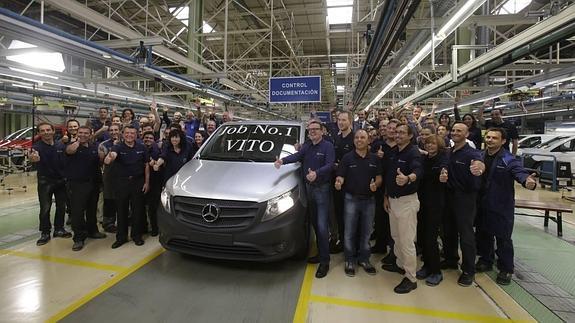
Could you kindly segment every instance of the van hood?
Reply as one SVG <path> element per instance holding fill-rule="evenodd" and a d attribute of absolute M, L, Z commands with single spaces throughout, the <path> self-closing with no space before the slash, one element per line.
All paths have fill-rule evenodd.
<path fill-rule="evenodd" d="M 521 153 L 518 155 L 522 155 L 533 154 L 542 153 L 546 154 L 549 153 L 549 150 L 547 149 L 527 148 L 523 148 L 525 149 L 521 149 Z"/>
<path fill-rule="evenodd" d="M 168 191 L 171 195 L 223 200 L 236 200 L 258 202 L 263 202 L 291 190 L 300 182 L 301 176 L 299 164 L 284 165 L 277 170 L 271 162 L 254 162 L 220 161 L 193 159 L 181 168 L 166 184 Z"/>

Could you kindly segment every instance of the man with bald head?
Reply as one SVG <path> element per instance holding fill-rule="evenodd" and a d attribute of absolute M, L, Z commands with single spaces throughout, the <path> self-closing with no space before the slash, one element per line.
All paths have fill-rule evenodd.
<path fill-rule="evenodd" d="M 481 176 L 485 168 L 480 151 L 470 147 L 466 140 L 469 133 L 467 126 L 461 122 L 456 122 L 452 128 L 451 135 L 454 145 L 450 150 L 448 166 L 448 192 L 447 211 L 444 220 L 444 249 L 445 259 L 442 263 L 442 269 L 457 269 L 459 257 L 458 252 L 458 241 L 460 246 L 462 257 L 461 274 L 458 280 L 458 284 L 465 287 L 472 285 L 475 273 L 476 242 L 475 241 L 474 224 L 476 213 L 477 194 L 481 186 Z"/>

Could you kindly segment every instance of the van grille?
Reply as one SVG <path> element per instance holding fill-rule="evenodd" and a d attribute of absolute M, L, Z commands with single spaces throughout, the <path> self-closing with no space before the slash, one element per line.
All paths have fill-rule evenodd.
<path fill-rule="evenodd" d="M 235 245 L 231 246 L 227 246 L 205 243 L 192 241 L 181 239 L 173 239 L 168 241 L 168 246 L 178 249 L 183 250 L 188 250 L 193 251 L 197 253 L 204 254 L 208 254 L 212 255 L 217 254 L 224 256 L 237 256 L 258 258 L 264 256 L 261 251 L 253 247 L 247 246 L 239 246 Z"/>
<path fill-rule="evenodd" d="M 243 229 L 251 225 L 258 214 L 260 207 L 257 202 L 233 201 L 204 199 L 176 196 L 173 200 L 174 209 L 176 218 L 195 227 L 199 230 L 206 231 L 210 231 L 210 229 L 223 229 L 226 231 L 235 231 Z M 202 209 L 209 204 L 215 204 L 220 210 L 219 217 L 213 222 L 207 222 L 202 216 Z"/>

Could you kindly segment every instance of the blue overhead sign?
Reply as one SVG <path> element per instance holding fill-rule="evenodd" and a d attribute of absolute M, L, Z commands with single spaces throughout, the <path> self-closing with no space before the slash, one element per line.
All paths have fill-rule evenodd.
<path fill-rule="evenodd" d="M 269 103 L 302 103 L 321 102 L 321 76 L 308 76 L 304 77 L 275 77 L 269 79 Z"/>

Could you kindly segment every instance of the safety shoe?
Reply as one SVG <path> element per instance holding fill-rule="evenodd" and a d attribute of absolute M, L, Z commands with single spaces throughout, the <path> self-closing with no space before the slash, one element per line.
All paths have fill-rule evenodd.
<path fill-rule="evenodd" d="M 458 284 L 461 286 L 466 287 L 468 287 L 472 285 L 474 279 L 474 275 L 463 272 L 460 276 L 458 280 Z"/>
<path fill-rule="evenodd" d="M 416 278 L 420 280 L 426 279 L 426 278 L 430 276 L 430 272 L 428 271 L 426 267 L 422 267 L 421 269 L 416 272 Z"/>
<path fill-rule="evenodd" d="M 497 276 L 496 281 L 497 284 L 502 285 L 508 285 L 511 283 L 512 273 L 501 271 L 500 271 Z"/>
<path fill-rule="evenodd" d="M 393 252 L 394 251 L 390 251 L 383 259 L 382 257 L 381 263 L 384 264 L 393 264 L 395 263 L 397 258 L 396 257 Z"/>
<path fill-rule="evenodd" d="M 357 263 L 363 268 L 366 273 L 370 275 L 374 275 L 376 274 L 376 270 L 374 266 L 368 261 L 364 261 L 366 262 L 361 262 Z"/>
<path fill-rule="evenodd" d="M 440 284 L 440 283 L 443 279 L 443 275 L 440 273 L 438 274 L 433 274 L 429 275 L 426 279 L 426 285 L 431 286 L 436 286 Z"/>
<path fill-rule="evenodd" d="M 114 249 L 118 248 L 127 242 L 122 240 L 121 240 L 117 240 L 112 244 L 111 248 Z"/>
<path fill-rule="evenodd" d="M 89 238 L 96 239 L 104 239 L 108 236 L 106 234 L 99 232 L 95 232 L 93 233 L 88 235 Z"/>
<path fill-rule="evenodd" d="M 478 261 L 475 265 L 475 269 L 477 273 L 481 273 L 491 271 L 492 269 L 492 265 L 490 265 L 482 261 Z"/>
<path fill-rule="evenodd" d="M 329 264 L 319 264 L 319 265 L 316 272 L 315 277 L 318 278 L 322 278 L 326 276 L 329 270 Z"/>
<path fill-rule="evenodd" d="M 447 269 L 458 269 L 458 263 L 456 262 L 444 260 L 440 262 L 440 269 L 446 270 Z"/>
<path fill-rule="evenodd" d="M 140 246 L 144 245 L 144 240 L 141 238 L 134 238 L 133 241 L 134 242 L 136 246 Z"/>
<path fill-rule="evenodd" d="M 72 249 L 74 251 L 78 251 L 82 250 L 85 244 L 86 243 L 82 240 L 80 241 L 74 241 L 74 243 Z"/>
<path fill-rule="evenodd" d="M 116 233 L 117 231 L 117 227 L 113 224 L 109 224 L 111 225 L 108 225 L 104 227 L 104 231 L 108 233 Z"/>
<path fill-rule="evenodd" d="M 157 229 L 156 230 L 152 229 L 150 233 L 150 236 L 154 237 L 159 235 L 159 233 Z"/>
<path fill-rule="evenodd" d="M 402 268 L 401 268 L 394 263 L 395 264 L 383 264 L 381 267 L 383 270 L 391 272 L 395 272 L 400 274 L 403 275 L 405 274 L 405 270 Z"/>
<path fill-rule="evenodd" d="M 342 252 L 343 252 L 343 244 L 340 239 L 335 243 L 330 243 L 330 247 L 329 250 L 330 254 L 338 254 Z"/>
<path fill-rule="evenodd" d="M 318 264 L 320 261 L 319 255 L 315 255 L 315 256 L 310 257 L 307 259 L 307 263 L 312 264 Z"/>
<path fill-rule="evenodd" d="M 399 285 L 398 285 L 394 288 L 394 292 L 398 294 L 405 294 L 417 288 L 417 283 L 415 282 L 411 282 L 408 278 L 404 278 Z"/>
<path fill-rule="evenodd" d="M 346 275 L 346 276 L 350 277 L 354 277 L 355 275 L 355 267 L 353 263 L 348 261 L 346 261 L 345 264 L 344 271 Z"/>
<path fill-rule="evenodd" d="M 41 246 L 46 244 L 50 241 L 51 237 L 49 232 L 47 233 L 42 233 L 40 239 L 36 241 L 37 246 Z"/>
<path fill-rule="evenodd" d="M 60 230 L 54 231 L 53 236 L 55 239 L 56 237 L 63 238 L 71 238 L 73 234 L 63 229 Z"/>

